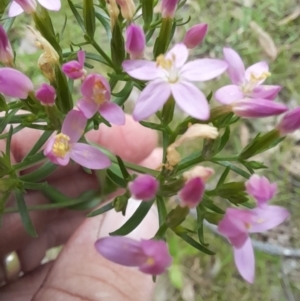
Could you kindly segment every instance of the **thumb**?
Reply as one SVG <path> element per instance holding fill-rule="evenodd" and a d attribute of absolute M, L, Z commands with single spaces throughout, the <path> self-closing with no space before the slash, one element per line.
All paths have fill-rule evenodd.
<path fill-rule="evenodd" d="M 98 237 L 107 236 L 109 232 L 113 231 L 120 227 L 133 213 L 139 205 L 137 201 L 130 200 L 125 219 L 119 212 L 111 211 L 104 216 L 87 219 L 71 238 L 56 261 L 49 275 L 42 286 L 33 299 L 33 301 L 64 300 L 64 301 L 87 300 L 100 300 L 129 301 L 151 300 L 153 288 L 154 288 L 151 276 L 143 274 L 135 268 L 130 268 L 121 266 L 108 261 L 99 254 L 94 247 L 94 243 Z M 143 221 L 129 236 L 136 239 L 148 239 L 154 236 L 158 228 L 156 207 L 153 207 Z"/>

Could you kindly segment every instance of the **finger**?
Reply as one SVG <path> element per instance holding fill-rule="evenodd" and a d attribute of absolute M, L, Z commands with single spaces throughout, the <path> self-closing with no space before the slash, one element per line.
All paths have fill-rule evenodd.
<path fill-rule="evenodd" d="M 17 281 L 0 288 L 0 300 L 7 301 L 31 301 L 32 297 L 36 292 L 42 284 L 42 283 L 48 274 L 51 268 L 52 268 L 53 262 L 48 263 L 41 266 L 33 272 L 24 276 Z"/>
<path fill-rule="evenodd" d="M 121 226 L 126 221 L 121 213 L 111 211 L 104 216 L 88 219 L 83 224 L 74 234 L 61 253 L 49 275 L 38 292 L 33 299 L 33 301 L 42 301 L 63 300 L 67 301 L 84 300 L 100 300 L 129 301 L 151 300 L 153 285 L 151 276 L 143 274 L 134 268 L 128 268 L 120 266 L 108 261 L 98 254 L 94 247 L 94 243 L 98 236 L 98 229 L 101 224 L 100 237 L 105 236 L 110 232 Z M 131 233 L 131 237 L 138 239 L 145 239 L 153 237 L 158 228 L 157 217 L 157 213 L 154 209 L 150 211 L 142 223 Z M 137 208 L 136 204 L 130 204 L 127 211 L 128 216 L 132 215 Z"/>

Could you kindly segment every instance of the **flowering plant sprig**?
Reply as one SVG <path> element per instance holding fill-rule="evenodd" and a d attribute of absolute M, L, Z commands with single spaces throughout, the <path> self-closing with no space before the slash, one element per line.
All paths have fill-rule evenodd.
<path fill-rule="evenodd" d="M 219 232 L 226 237 L 234 249 L 235 263 L 242 277 L 249 282 L 254 281 L 254 255 L 249 234 L 268 230 L 280 224 L 289 217 L 288 211 L 281 207 L 266 204 L 275 195 L 276 187 L 265 178 L 255 174 L 256 170 L 266 168 L 263 163 L 251 160 L 252 157 L 274 147 L 283 140 L 286 135 L 300 128 L 299 107 L 289 111 L 287 106 L 275 100 L 281 89 L 280 85 L 261 85 L 271 75 L 267 62 L 259 62 L 245 69 L 242 59 L 235 50 L 225 47 L 220 58 L 203 58 L 187 60 L 204 39 L 209 25 L 202 23 L 191 27 L 179 43 L 172 42 L 176 27 L 184 25 L 178 14 L 183 5 L 178 0 L 160 1 L 161 12 L 154 11 L 154 1 L 140 1 L 140 7 L 130 0 L 99 1 L 99 6 L 90 0 L 83 0 L 83 6 L 76 5 L 70 0 L 68 4 L 83 34 L 68 50 L 62 47 L 63 36 L 59 36 L 47 10 L 60 11 L 61 1 L 14 0 L 9 4 L 8 17 L 14 17 L 23 12 L 31 14 L 35 25 L 34 33 L 36 45 L 42 52 L 37 64 L 45 83 L 38 86 L 34 79 L 24 73 L 9 41 L 9 31 L 13 23 L 6 20 L 4 28 L 0 27 L 0 93 L 0 139 L 7 143 L 0 156 L 0 215 L 19 212 L 27 232 L 31 235 L 36 235 L 28 210 L 47 209 L 47 205 L 31 207 L 25 204 L 24 195 L 27 190 L 39 190 L 50 200 L 49 209 L 64 207 L 74 209 L 90 209 L 94 204 L 94 197 L 90 196 L 88 201 L 85 194 L 74 199 L 68 198 L 47 183 L 46 179 L 59 166 L 78 164 L 88 173 L 96 174 L 101 190 L 101 200 L 106 199 L 111 192 L 122 191 L 115 199 L 97 209 L 92 209 L 88 216 L 93 217 L 112 209 L 126 215 L 126 208 L 131 198 L 139 200 L 139 207 L 123 226 L 111 233 L 111 237 L 98 239 L 94 246 L 102 256 L 118 264 L 137 267 L 142 272 L 155 276 L 164 272 L 172 262 L 166 242 L 167 233 L 171 231 L 198 250 L 209 255 L 214 254 L 214 246 L 206 245 L 202 229 L 204 220 L 218 225 Z M 102 147 L 89 143 L 87 134 L 92 130 L 98 130 L 99 125 L 122 127 L 125 123 L 124 105 L 134 87 L 140 91 L 132 113 L 135 121 L 148 128 L 161 134 L 163 153 L 160 164 L 155 170 L 125 161 Z M 279 115 L 286 113 L 274 129 L 265 133 L 260 133 L 239 152 L 228 157 L 225 150 L 230 141 L 230 128 L 242 118 L 260 118 Z M 44 132 L 21 162 L 13 164 L 9 154 L 14 135 L 25 128 L 38 129 Z M 137 241 L 125 236 L 134 230 L 143 220 L 153 205 L 158 209 L 159 228 L 153 239 Z M 198 88 L 198 83 L 214 80 L 219 89 L 207 96 Z M 184 222 L 191 208 L 195 208 L 198 216 L 195 230 L 185 228 Z M 186 157 L 179 148 L 188 140 L 199 141 L 199 147 L 191 154 Z M 4 206 L 12 192 L 18 199 L 19 208 Z M 97 34 L 96 27 L 103 31 L 104 26 L 110 42 L 108 48 L 102 41 L 102 36 Z M 221 87 L 218 78 L 227 74 L 233 84 Z M 186 118 L 174 118 L 174 112 L 178 106 Z M 104 68 L 90 71 L 94 61 L 100 62 Z M 238 175 L 239 181 L 231 182 L 229 176 L 230 171 Z M 257 206 L 248 210 L 251 196 L 256 200 Z M 210 102 L 213 96 L 221 105 L 213 106 Z M 218 179 L 217 185 L 209 182 L 212 176 Z M 169 197 L 176 197 L 176 202 L 168 204 Z M 224 201 L 220 206 L 217 202 L 221 197 Z M 25 169 L 25 176 L 19 173 Z"/>

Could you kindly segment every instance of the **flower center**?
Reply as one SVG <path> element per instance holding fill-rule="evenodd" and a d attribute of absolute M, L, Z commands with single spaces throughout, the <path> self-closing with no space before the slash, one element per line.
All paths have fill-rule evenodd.
<path fill-rule="evenodd" d="M 52 149 L 52 151 L 56 157 L 64 158 L 66 154 L 70 151 L 70 145 L 69 140 L 70 142 L 70 137 L 61 133 L 57 135 L 56 135 L 54 143 Z"/>
<path fill-rule="evenodd" d="M 242 86 L 242 90 L 244 93 L 245 94 L 249 94 L 253 92 L 254 88 L 256 88 L 259 83 L 259 82 L 263 81 L 270 76 L 271 76 L 271 73 L 266 71 L 258 75 L 252 72 L 250 75 L 250 81 L 246 83 Z"/>
<path fill-rule="evenodd" d="M 154 265 L 155 261 L 153 257 L 148 257 L 146 261 L 146 264 L 150 266 Z"/>
<path fill-rule="evenodd" d="M 94 84 L 93 91 L 93 98 L 95 102 L 99 105 L 100 105 L 105 101 L 105 97 L 106 89 L 101 80 L 97 79 Z"/>
<path fill-rule="evenodd" d="M 175 65 L 176 57 L 173 53 L 171 59 L 166 59 L 164 55 L 159 55 L 156 59 L 156 66 L 161 68 L 165 70 L 166 76 L 167 81 L 171 83 L 175 83 L 177 82 L 179 77 L 178 75 L 178 71 Z"/>

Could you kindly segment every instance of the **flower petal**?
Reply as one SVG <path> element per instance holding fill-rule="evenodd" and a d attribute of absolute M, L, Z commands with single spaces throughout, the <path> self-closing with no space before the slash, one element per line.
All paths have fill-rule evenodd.
<path fill-rule="evenodd" d="M 147 174 L 143 174 L 145 175 L 140 175 L 131 182 L 128 183 L 128 188 L 133 198 L 139 200 L 147 201 L 151 200 L 155 197 L 157 192 L 159 188 L 159 183 L 157 179 L 152 176 Z"/>
<path fill-rule="evenodd" d="M 255 275 L 255 260 L 253 248 L 250 237 L 248 238 L 241 248 L 234 248 L 234 258 L 236 266 L 240 274 L 247 282 L 252 283 L 253 283 Z"/>
<path fill-rule="evenodd" d="M 86 97 L 88 98 L 92 98 L 97 97 L 104 94 L 104 100 L 109 101 L 111 96 L 111 91 L 110 86 L 106 78 L 99 74 L 93 73 L 87 76 L 83 82 L 81 86 L 81 94 Z"/>
<path fill-rule="evenodd" d="M 88 119 L 94 116 L 94 114 L 98 111 L 99 107 L 99 105 L 92 99 L 90 99 L 86 97 L 87 98 L 83 98 L 79 100 L 78 100 L 77 104 L 76 104 L 78 108 L 84 115 L 87 119 Z"/>
<path fill-rule="evenodd" d="M 221 88 L 216 91 L 214 97 L 215 95 L 216 100 L 223 104 L 230 104 L 233 102 L 240 100 L 244 98 L 244 95 L 239 86 L 233 85 L 228 85 Z"/>
<path fill-rule="evenodd" d="M 78 60 L 78 61 L 82 67 L 82 68 L 84 67 L 84 63 L 85 61 L 86 55 L 85 51 L 81 50 L 79 50 L 77 54 Z"/>
<path fill-rule="evenodd" d="M 289 109 L 285 106 L 285 105 L 268 100 L 262 99 L 243 99 L 243 100 L 235 102 L 233 105 L 233 112 L 237 115 L 241 117 L 252 118 L 256 118 L 272 116 L 279 115 L 283 113 Z"/>
<path fill-rule="evenodd" d="M 182 43 L 178 43 L 180 44 L 176 44 L 166 55 L 166 59 L 173 61 L 175 57 L 175 66 L 178 68 L 182 67 L 184 65 L 188 58 L 189 53 L 188 48 Z"/>
<path fill-rule="evenodd" d="M 282 88 L 281 86 L 271 85 L 259 85 L 252 91 L 251 96 L 253 98 L 261 98 L 270 100 L 274 100 L 275 99 Z"/>
<path fill-rule="evenodd" d="M 143 251 L 141 247 L 141 243 L 137 241 L 127 237 L 115 236 L 107 237 L 98 239 L 95 243 L 95 247 L 98 252 L 105 258 L 115 263 L 126 266 L 139 266 L 146 262 L 147 258 Z"/>
<path fill-rule="evenodd" d="M 55 11 L 59 11 L 61 7 L 61 1 L 59 0 L 50 0 L 52 1 L 46 0 L 38 0 L 39 3 L 45 8 L 49 10 Z"/>
<path fill-rule="evenodd" d="M 70 143 L 74 143 L 77 142 L 82 135 L 84 131 L 87 121 L 86 117 L 84 115 L 81 111 L 73 110 L 71 110 L 66 116 L 62 126 L 62 128 L 61 132 L 66 135 L 70 138 Z"/>
<path fill-rule="evenodd" d="M 103 153 L 98 149 L 90 145 L 82 143 L 75 143 L 72 148 L 70 152 L 70 157 L 77 163 L 87 168 L 94 170 L 104 169 L 110 166 L 111 162 L 109 158 Z"/>
<path fill-rule="evenodd" d="M 185 112 L 189 115 L 200 120 L 208 120 L 210 115 L 210 111 L 208 103 L 206 98 L 204 94 L 195 86 L 188 82 L 184 81 L 171 85 L 171 87 L 173 96 L 178 106 Z"/>
<path fill-rule="evenodd" d="M 150 81 L 158 78 L 163 76 L 164 74 L 163 70 L 161 68 L 157 68 L 156 62 L 143 60 L 125 60 L 122 64 L 123 70 L 127 73 L 132 77 L 137 79 L 142 80 Z"/>
<path fill-rule="evenodd" d="M 170 84 L 164 81 L 159 80 L 153 81 L 149 83 L 146 87 L 141 93 L 137 101 L 132 115 L 133 115 L 134 120 L 139 121 L 145 119 L 149 117 L 160 109 L 165 103 L 171 95 L 171 89 Z"/>
<path fill-rule="evenodd" d="M 10 7 L 9 6 L 8 16 L 11 17 L 15 17 L 19 15 L 24 12 L 23 8 L 15 1 L 12 1 Z"/>
<path fill-rule="evenodd" d="M 286 209 L 282 207 L 278 206 L 270 206 L 266 205 L 263 207 L 257 207 L 253 209 L 252 208 L 252 212 L 256 214 L 255 220 L 253 221 L 249 230 L 250 233 L 257 233 L 264 232 L 273 228 L 279 225 L 285 221 L 290 215 L 289 211 Z"/>
<path fill-rule="evenodd" d="M 191 61 L 184 65 L 182 68 L 180 72 L 180 76 L 184 79 L 190 81 L 206 81 L 215 78 L 225 72 L 228 66 L 228 65 L 225 61 L 216 59 L 199 59 L 197 60 Z"/>
<path fill-rule="evenodd" d="M 245 69 L 244 64 L 241 58 L 238 53 L 234 50 L 230 48 L 224 48 L 223 50 L 223 54 L 226 62 L 227 62 L 229 66 L 228 67 L 227 72 L 233 84 L 238 85 L 242 84 L 244 82 L 245 78 Z"/>
<path fill-rule="evenodd" d="M 120 106 L 115 103 L 108 101 L 107 101 L 100 105 L 99 110 L 100 114 L 108 121 L 113 124 L 118 125 L 124 125 L 125 123 L 125 116 L 124 112 Z"/>
<path fill-rule="evenodd" d="M 47 142 L 44 151 L 44 155 L 52 162 L 58 165 L 65 166 L 69 163 L 70 159 L 70 155 L 69 153 L 65 153 L 67 154 L 62 158 L 54 155 L 53 151 L 52 151 L 56 136 L 52 136 Z"/>
<path fill-rule="evenodd" d="M 246 80 L 250 82 L 252 79 L 254 77 L 258 78 L 265 74 L 269 72 L 269 67 L 267 62 L 263 61 L 252 65 L 246 69 L 245 74 L 245 76 Z M 267 77 L 268 76 L 263 76 L 263 78 L 261 80 L 257 81 L 257 85 L 259 85 L 264 82 Z"/>

